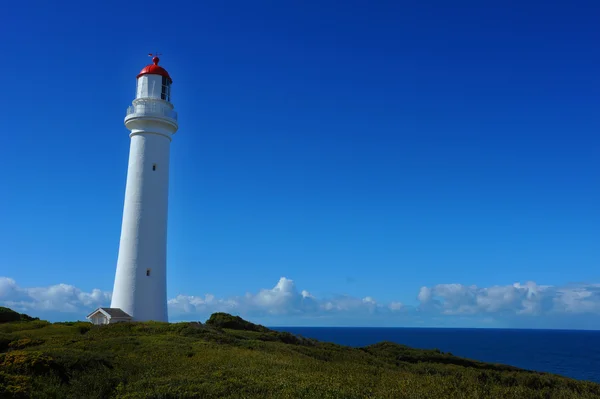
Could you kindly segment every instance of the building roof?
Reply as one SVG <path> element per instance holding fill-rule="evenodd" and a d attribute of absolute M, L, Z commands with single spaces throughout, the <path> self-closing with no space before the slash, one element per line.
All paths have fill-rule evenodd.
<path fill-rule="evenodd" d="M 160 61 L 159 57 L 155 56 L 152 58 L 153 64 L 148 65 L 142 69 L 140 73 L 137 76 L 137 78 L 144 75 L 149 74 L 155 74 L 160 75 L 166 77 L 169 81 L 169 83 L 172 83 L 172 80 L 170 76 L 166 70 L 160 66 L 158 66 L 158 62 Z"/>
<path fill-rule="evenodd" d="M 119 308 L 100 308 L 110 315 L 111 317 L 122 318 L 127 317 L 131 317 L 131 316 Z"/>
<path fill-rule="evenodd" d="M 97 309 L 91 313 L 87 316 L 88 318 L 98 311 L 100 311 L 110 316 L 110 318 L 131 318 L 131 316 L 119 308 L 102 308 L 102 307 Z"/>

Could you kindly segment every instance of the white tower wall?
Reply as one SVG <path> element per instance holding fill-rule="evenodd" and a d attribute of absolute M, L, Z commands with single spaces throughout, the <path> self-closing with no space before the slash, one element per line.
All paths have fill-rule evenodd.
<path fill-rule="evenodd" d="M 170 139 L 162 135 L 151 134 L 135 134 L 131 138 L 129 162 L 117 269 L 111 307 L 121 309 L 132 316 L 134 320 L 152 320 L 167 321 L 166 286 L 167 226 L 169 162 Z"/>
<path fill-rule="evenodd" d="M 167 277 L 167 224 L 170 145 L 173 135 L 178 129 L 177 116 L 171 103 L 160 98 L 163 76 L 150 73 L 138 77 L 137 95 L 125 118 L 125 125 L 131 131 L 130 151 L 120 241 L 111 308 L 120 308 L 131 316 L 134 321 L 144 321 L 149 320 L 168 321 L 166 285 Z M 155 67 L 159 63 L 156 57 Z"/>

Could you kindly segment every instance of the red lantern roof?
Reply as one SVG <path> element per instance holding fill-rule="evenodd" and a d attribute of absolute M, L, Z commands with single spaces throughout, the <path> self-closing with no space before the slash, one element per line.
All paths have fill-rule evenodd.
<path fill-rule="evenodd" d="M 165 69 L 160 66 L 158 66 L 158 62 L 161 60 L 156 56 L 152 57 L 153 64 L 148 65 L 142 69 L 140 73 L 137 75 L 137 79 L 138 78 L 143 75 L 152 74 L 160 75 L 165 77 L 170 81 L 168 82 L 172 83 L 172 80 L 168 73 Z"/>

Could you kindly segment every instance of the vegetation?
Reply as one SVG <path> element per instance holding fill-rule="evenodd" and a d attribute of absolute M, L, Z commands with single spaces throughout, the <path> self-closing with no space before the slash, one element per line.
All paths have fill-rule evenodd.
<path fill-rule="evenodd" d="M 17 321 L 29 321 L 38 320 L 38 318 L 34 318 L 29 316 L 25 314 L 21 314 L 11 309 L 4 307 L 0 307 L 0 323 L 12 322 Z"/>
<path fill-rule="evenodd" d="M 245 320 L 238 316 L 233 316 L 226 313 L 219 312 L 211 315 L 211 316 L 206 322 L 207 325 L 219 328 L 224 328 L 238 330 L 242 330 L 260 332 L 266 332 L 270 331 L 266 327 L 249 322 Z"/>
<path fill-rule="evenodd" d="M 97 327 L 84 322 L 50 323 L 38 320 L 9 322 L 0 325 L 0 398 L 9 398 L 317 398 L 600 398 L 600 385 L 549 374 L 527 371 L 508 366 L 484 363 L 458 357 L 436 350 L 419 350 L 388 342 L 384 342 L 362 348 L 351 348 L 274 331 L 227 314 L 213 314 L 206 323 L 125 323 Z"/>

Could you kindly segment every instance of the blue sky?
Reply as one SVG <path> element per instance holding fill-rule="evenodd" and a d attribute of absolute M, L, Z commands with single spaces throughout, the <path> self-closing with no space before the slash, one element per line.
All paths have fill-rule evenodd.
<path fill-rule="evenodd" d="M 600 328 L 600 141 L 599 6 L 596 1 L 554 2 L 359 2 L 296 1 L 288 2 L 63 2 L 59 5 L 30 1 L 11 4 L 0 17 L 3 94 L 0 98 L 4 134 L 0 152 L 4 169 L 0 177 L 0 303 L 54 320 L 81 318 L 92 307 L 109 304 L 117 256 L 129 144 L 122 118 L 135 93 L 135 76 L 150 60 L 146 53 L 157 50 L 174 81 L 172 96 L 181 123 L 171 147 L 168 262 L 168 290 L 171 320 L 203 319 L 215 310 L 227 310 L 270 325 L 348 325 Z"/>

